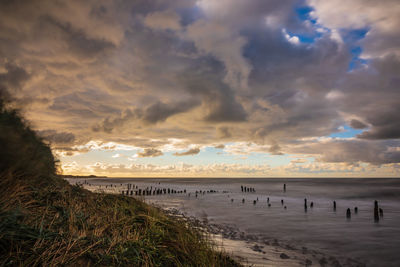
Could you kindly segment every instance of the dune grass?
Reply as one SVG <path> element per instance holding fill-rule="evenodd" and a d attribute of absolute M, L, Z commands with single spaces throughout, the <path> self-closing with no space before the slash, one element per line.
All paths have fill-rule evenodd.
<path fill-rule="evenodd" d="M 133 198 L 127 196 L 92 193 L 78 186 L 70 185 L 56 174 L 57 164 L 48 145 L 40 139 L 15 110 L 9 110 L 0 102 L 0 144 L 1 148 L 0 159 L 0 266 L 157 266 L 240 266 L 224 253 L 216 251 L 201 233 L 193 229 L 183 221 L 168 216 L 158 209 Z"/>

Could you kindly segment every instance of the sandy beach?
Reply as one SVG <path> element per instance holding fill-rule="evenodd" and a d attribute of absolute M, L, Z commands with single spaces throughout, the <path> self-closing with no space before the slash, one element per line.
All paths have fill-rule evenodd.
<path fill-rule="evenodd" d="M 187 217 L 179 212 L 177 209 L 165 209 L 166 212 L 172 216 L 186 220 L 191 226 L 201 230 L 218 249 L 227 253 L 239 262 L 245 266 L 257 266 L 261 267 L 266 266 L 285 266 L 289 267 L 318 265 L 323 266 L 366 266 L 362 262 L 349 258 L 337 258 L 325 254 L 320 251 L 311 250 L 306 247 L 297 248 L 289 245 L 280 243 L 277 239 L 271 242 L 254 235 L 247 235 L 236 228 L 228 225 L 223 225 L 211 224 L 206 221 L 200 220 L 194 217 Z"/>

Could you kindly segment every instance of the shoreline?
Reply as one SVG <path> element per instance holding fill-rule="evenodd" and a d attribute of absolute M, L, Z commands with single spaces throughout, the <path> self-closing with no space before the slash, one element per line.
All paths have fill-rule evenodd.
<path fill-rule="evenodd" d="M 187 223 L 192 227 L 201 231 L 214 246 L 220 251 L 224 252 L 244 266 L 284 266 L 288 267 L 303 266 L 331 266 L 356 267 L 366 266 L 366 264 L 357 260 L 350 258 L 339 257 L 331 256 L 317 250 L 307 248 L 307 247 L 298 248 L 292 245 L 285 244 L 276 239 L 272 240 L 262 239 L 254 235 L 244 233 L 237 228 L 228 224 L 224 225 L 210 223 L 206 220 L 201 220 L 193 216 L 187 216 L 175 208 L 164 208 L 154 204 L 150 204 L 162 210 L 170 216 L 184 220 Z"/>

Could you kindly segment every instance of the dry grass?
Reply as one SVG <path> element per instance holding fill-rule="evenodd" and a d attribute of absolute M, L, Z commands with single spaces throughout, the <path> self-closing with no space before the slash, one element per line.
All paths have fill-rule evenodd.
<path fill-rule="evenodd" d="M 78 187 L 67 184 L 62 181 L 57 184 L 51 184 L 37 188 L 34 183 L 22 183 L 26 179 L 22 176 L 17 177 L 11 174 L 3 174 L 0 178 L 0 248 L 1 252 L 0 265 L 27 265 L 31 266 L 78 265 L 86 266 L 97 265 L 108 266 L 112 265 L 133 266 L 238 266 L 231 259 L 213 249 L 200 233 L 188 228 L 184 222 L 169 217 L 159 210 L 133 198 L 117 195 L 95 194 Z"/>

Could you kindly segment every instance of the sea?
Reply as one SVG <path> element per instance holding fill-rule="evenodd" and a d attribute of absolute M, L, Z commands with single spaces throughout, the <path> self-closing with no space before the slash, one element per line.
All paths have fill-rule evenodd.
<path fill-rule="evenodd" d="M 184 178 L 104 178 L 82 179 L 68 179 L 71 184 L 78 183 L 93 191 L 120 194 L 126 194 L 129 186 L 129 194 L 146 202 L 220 228 L 222 240 L 242 243 L 229 250 L 234 254 L 249 248 L 261 255 L 258 259 L 247 259 L 248 265 L 259 266 L 273 266 L 277 264 L 284 266 L 400 266 L 400 179 L 394 178 Z M 377 222 L 374 217 L 375 200 L 382 211 Z M 276 251 L 281 260 L 273 262 L 269 251 Z M 152 190 L 151 195 L 137 195 L 139 190 Z M 298 259 L 286 265 L 284 260 L 286 256 Z M 158 189 L 162 194 L 153 194 Z M 296 258 L 295 254 L 306 256 Z M 337 209 L 332 206 L 335 200 Z M 277 248 L 268 250 L 271 245 Z M 350 217 L 346 216 L 350 208 Z M 305 209 L 305 198 L 308 203 Z"/>

